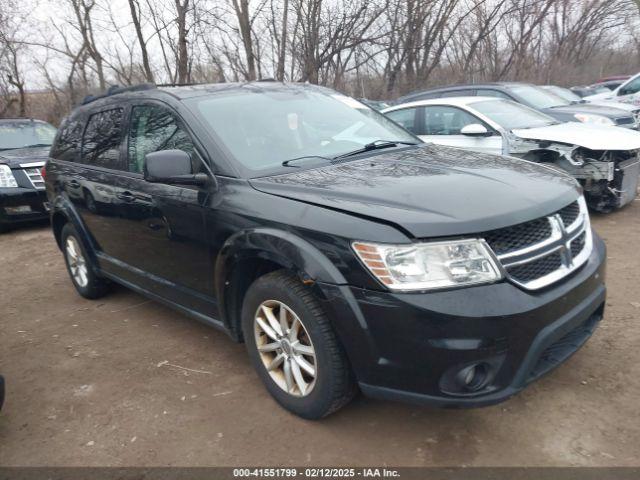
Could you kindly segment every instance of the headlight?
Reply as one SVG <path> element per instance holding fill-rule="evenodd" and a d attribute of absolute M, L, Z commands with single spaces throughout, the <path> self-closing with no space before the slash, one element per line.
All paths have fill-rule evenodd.
<path fill-rule="evenodd" d="M 419 243 L 408 245 L 391 245 L 354 242 L 352 246 L 357 255 L 367 268 L 379 281 L 392 290 L 422 290 L 462 286 L 492 282 L 502 279 L 502 275 L 485 242 L 477 239 L 455 241 L 426 243 Z"/>
<path fill-rule="evenodd" d="M 17 183 L 9 166 L 7 165 L 0 165 L 0 188 L 7 188 L 18 187 Z"/>
<path fill-rule="evenodd" d="M 609 118 L 600 115 L 590 114 L 583 114 L 579 113 L 574 115 L 574 117 L 581 122 L 586 123 L 591 123 L 601 125 L 614 126 L 616 123 Z"/>

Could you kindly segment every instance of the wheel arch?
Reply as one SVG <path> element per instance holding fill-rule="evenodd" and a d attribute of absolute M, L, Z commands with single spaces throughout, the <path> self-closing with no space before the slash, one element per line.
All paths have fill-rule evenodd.
<path fill-rule="evenodd" d="M 315 246 L 293 233 L 269 228 L 238 232 L 227 240 L 221 250 L 216 262 L 214 283 L 216 287 L 216 296 L 219 300 L 219 310 L 224 323 L 234 339 L 242 341 L 240 321 L 242 303 L 247 290 L 254 281 L 261 276 L 275 270 L 284 269 L 296 274 L 301 282 L 310 285 L 318 281 L 336 284 L 346 284 L 345 278 L 331 261 Z"/>
<path fill-rule="evenodd" d="M 96 249 L 92 238 L 79 215 L 69 200 L 59 197 L 52 206 L 51 223 L 54 236 L 58 246 L 62 251 L 62 230 L 66 224 L 71 224 L 75 229 L 87 252 L 94 267 L 98 265 L 95 253 Z"/>

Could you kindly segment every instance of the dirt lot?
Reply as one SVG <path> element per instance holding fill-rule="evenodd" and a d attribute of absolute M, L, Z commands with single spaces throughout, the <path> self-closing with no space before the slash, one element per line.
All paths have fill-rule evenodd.
<path fill-rule="evenodd" d="M 8 397 L 0 418 L 0 465 L 101 465 L 124 466 L 179 465 L 404 465 L 639 465 L 640 443 L 640 200 L 618 213 L 594 218 L 595 228 L 607 240 L 609 297 L 605 320 L 590 342 L 563 366 L 505 404 L 477 410 L 439 410 L 361 399 L 321 422 L 306 422 L 280 409 L 261 386 L 251 368 L 242 345 L 234 344 L 227 336 L 120 287 L 99 302 L 79 298 L 67 277 L 62 258 L 47 226 L 30 227 L 0 237 L 0 369 L 7 379 Z"/>

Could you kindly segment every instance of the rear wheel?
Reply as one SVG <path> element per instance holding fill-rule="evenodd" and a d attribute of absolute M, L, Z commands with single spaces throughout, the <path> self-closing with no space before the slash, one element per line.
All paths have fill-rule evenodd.
<path fill-rule="evenodd" d="M 90 299 L 96 299 L 105 295 L 108 290 L 108 282 L 96 274 L 85 249 L 75 229 L 70 224 L 66 224 L 62 229 L 61 236 L 64 256 L 68 271 L 75 288 L 81 296 Z"/>
<path fill-rule="evenodd" d="M 242 313 L 243 332 L 247 348 L 253 364 L 269 392 L 283 407 L 304 418 L 317 419 L 336 411 L 350 401 L 357 391 L 355 382 L 345 354 L 329 322 L 317 301 L 308 289 L 294 276 L 284 271 L 277 271 L 261 277 L 252 284 L 245 297 Z"/>

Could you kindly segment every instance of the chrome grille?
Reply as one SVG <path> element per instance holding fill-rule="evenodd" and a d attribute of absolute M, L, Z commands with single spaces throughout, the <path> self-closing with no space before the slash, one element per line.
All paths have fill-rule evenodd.
<path fill-rule="evenodd" d="M 592 238 L 589 217 L 584 197 L 579 200 L 548 216 L 511 227 L 494 231 L 483 235 L 485 239 L 496 255 L 502 266 L 507 278 L 526 289 L 533 290 L 543 288 L 561 279 L 584 264 L 590 255 L 592 247 Z"/>
<path fill-rule="evenodd" d="M 23 170 L 29 179 L 34 188 L 41 190 L 45 190 L 45 183 L 41 173 L 41 169 L 45 163 L 43 162 L 32 162 L 34 163 L 22 164 L 20 166 Z"/>

